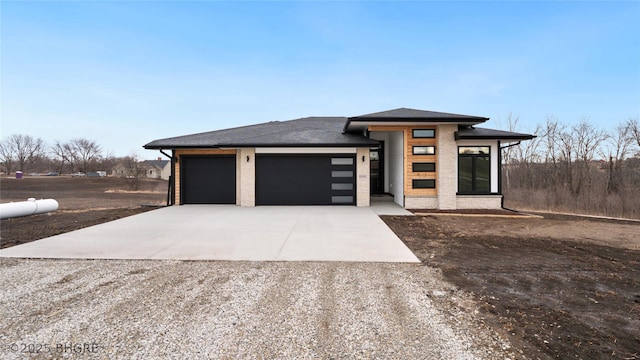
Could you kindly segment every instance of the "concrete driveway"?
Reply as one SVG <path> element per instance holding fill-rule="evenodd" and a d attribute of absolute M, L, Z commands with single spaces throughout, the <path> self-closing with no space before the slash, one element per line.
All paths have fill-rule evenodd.
<path fill-rule="evenodd" d="M 207 260 L 288 261 L 337 261 L 418 263 L 418 259 L 384 223 L 371 207 L 323 206 L 241 207 L 229 205 L 190 205 L 168 207 L 1 250 L 0 257 L 43 258 Z"/>

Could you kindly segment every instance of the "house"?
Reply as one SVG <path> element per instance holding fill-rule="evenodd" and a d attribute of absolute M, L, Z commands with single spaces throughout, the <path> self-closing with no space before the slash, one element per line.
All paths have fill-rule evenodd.
<path fill-rule="evenodd" d="M 501 148 L 506 144 L 532 139 L 532 135 L 475 127 L 489 118 L 401 108 L 387 111 L 352 117 L 310 117 L 286 121 L 276 121 L 241 127 L 155 140 L 145 145 L 145 149 L 157 149 L 169 156 L 164 150 L 171 150 L 172 198 L 173 204 L 234 204 L 242 206 L 271 205 L 344 205 L 369 206 L 371 195 L 390 194 L 398 205 L 413 209 L 498 209 L 502 207 L 501 181 Z"/>
<path fill-rule="evenodd" d="M 171 163 L 169 160 L 163 159 L 159 157 L 155 160 L 146 160 L 141 162 L 141 166 L 144 170 L 147 178 L 159 179 L 168 180 L 171 174 Z"/>
<path fill-rule="evenodd" d="M 112 176 L 127 177 L 132 177 L 137 172 L 140 177 L 168 180 L 171 174 L 171 162 L 168 160 L 164 160 L 161 158 L 157 158 L 157 160 L 145 160 L 138 163 L 121 163 L 115 166 L 112 171 Z"/>

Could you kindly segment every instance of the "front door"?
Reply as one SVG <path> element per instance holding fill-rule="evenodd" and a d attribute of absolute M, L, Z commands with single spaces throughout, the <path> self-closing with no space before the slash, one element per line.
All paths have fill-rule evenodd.
<path fill-rule="evenodd" d="M 384 142 L 380 140 L 380 144 L 379 148 L 373 149 L 370 150 L 370 194 L 380 194 L 384 193 Z"/>

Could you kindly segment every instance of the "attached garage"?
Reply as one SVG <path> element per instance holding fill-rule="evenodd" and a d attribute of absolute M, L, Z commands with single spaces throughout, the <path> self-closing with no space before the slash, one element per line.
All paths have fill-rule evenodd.
<path fill-rule="evenodd" d="M 356 180 L 355 156 L 350 154 L 257 154 L 255 171 L 256 191 L 256 205 L 356 205 Z"/>
<path fill-rule="evenodd" d="M 236 155 L 217 155 L 215 156 L 180 156 L 181 177 L 180 182 L 182 204 L 236 204 Z"/>

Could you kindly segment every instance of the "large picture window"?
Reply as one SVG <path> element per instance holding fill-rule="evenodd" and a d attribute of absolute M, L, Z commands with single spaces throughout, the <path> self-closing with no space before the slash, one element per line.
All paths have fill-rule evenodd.
<path fill-rule="evenodd" d="M 491 166 L 490 147 L 486 146 L 475 146 L 471 147 L 459 147 L 458 164 L 458 192 L 464 194 L 486 194 L 491 192 Z"/>

